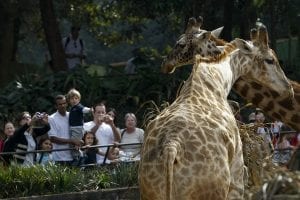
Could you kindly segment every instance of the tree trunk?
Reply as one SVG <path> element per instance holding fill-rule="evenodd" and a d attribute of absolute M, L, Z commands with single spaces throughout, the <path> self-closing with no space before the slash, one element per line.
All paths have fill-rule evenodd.
<path fill-rule="evenodd" d="M 240 24 L 240 37 L 244 39 L 250 39 L 250 28 L 251 30 L 250 21 L 248 20 L 252 20 L 250 18 L 251 5 L 252 5 L 250 1 L 245 1 L 241 9 Z"/>
<path fill-rule="evenodd" d="M 52 0 L 40 0 L 40 7 L 42 22 L 47 42 L 50 55 L 52 59 L 51 61 L 52 61 L 50 65 L 51 69 L 55 72 L 61 71 L 65 71 L 68 69 L 64 51 L 62 44 L 62 40 L 59 29 L 56 19 Z"/>
<path fill-rule="evenodd" d="M 224 3 L 224 23 L 223 21 L 224 26 L 224 30 L 222 32 L 222 38 L 223 38 L 228 41 L 231 41 L 232 39 L 232 33 L 231 35 L 232 29 L 232 14 L 234 11 L 234 1 L 232 0 L 225 0 Z"/>
<path fill-rule="evenodd" d="M 273 0 L 271 1 L 269 1 L 270 18 L 270 25 L 269 29 L 268 33 L 269 31 L 270 42 L 271 48 L 275 50 L 276 48 L 276 30 L 275 32 L 276 28 L 277 21 L 276 18 L 278 17 L 276 13 L 275 15 L 274 8 L 275 10 L 274 2 Z"/>
<path fill-rule="evenodd" d="M 18 7 L 15 2 L 5 1 L 1 1 L 0 4 L 0 86 L 4 86 L 7 82 L 13 78 L 13 70 L 11 70 L 11 64 L 13 60 L 14 62 L 15 56 L 15 47 L 17 46 L 17 42 L 15 37 L 17 31 L 15 30 L 16 26 L 15 25 Z"/>

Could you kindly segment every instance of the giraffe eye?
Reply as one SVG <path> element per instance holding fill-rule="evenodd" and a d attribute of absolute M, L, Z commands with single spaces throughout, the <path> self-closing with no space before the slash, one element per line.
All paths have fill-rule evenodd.
<path fill-rule="evenodd" d="M 177 43 L 179 44 L 175 45 L 181 48 L 184 48 L 185 46 L 185 44 Z"/>
<path fill-rule="evenodd" d="M 265 59 L 265 62 L 268 64 L 274 64 L 274 59 Z"/>

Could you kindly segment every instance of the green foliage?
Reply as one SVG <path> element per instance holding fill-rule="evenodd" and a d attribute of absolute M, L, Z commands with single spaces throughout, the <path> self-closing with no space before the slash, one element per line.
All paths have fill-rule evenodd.
<path fill-rule="evenodd" d="M 44 166 L 38 165 L 30 167 L 11 166 L 11 167 L 0 169 L 0 185 L 1 189 L 0 194 L 0 198 L 12 198 L 36 195 L 51 194 L 89 190 L 95 190 L 112 187 L 125 187 L 137 185 L 137 164 L 125 164 L 120 163 L 115 166 L 101 167 L 85 169 L 75 168 L 70 168 L 54 165 L 48 165 Z"/>
<path fill-rule="evenodd" d="M 138 169 L 138 163 L 132 162 L 134 163 L 129 163 L 123 162 L 125 163 L 120 162 L 122 163 L 119 163 L 111 169 L 111 174 L 112 182 L 118 185 L 115 185 L 119 187 L 125 186 L 130 187 L 128 186 L 133 186 L 137 185 L 138 179 L 137 173 Z"/>
<path fill-rule="evenodd" d="M 253 0 L 253 4 L 259 8 L 265 3 L 265 0 Z"/>
<path fill-rule="evenodd" d="M 171 75 L 160 74 L 157 61 L 155 61 L 155 56 L 151 59 L 148 54 L 155 55 L 155 52 L 144 50 L 145 60 L 138 64 L 138 73 L 134 75 L 114 75 L 98 76 L 97 72 L 92 72 L 86 67 L 79 67 L 72 71 L 66 72 L 38 74 L 32 73 L 22 75 L 18 77 L 16 81 L 11 82 L 8 86 L 2 89 L 0 93 L 0 122 L 3 123 L 8 120 L 14 120 L 18 114 L 24 111 L 29 111 L 30 113 L 41 112 L 47 112 L 49 115 L 55 111 L 54 102 L 54 97 L 58 94 L 66 94 L 68 90 L 74 87 L 81 92 L 82 100 L 82 105 L 91 106 L 102 101 L 106 101 L 108 107 L 114 107 L 119 113 L 119 125 L 123 126 L 123 117 L 126 112 L 135 112 L 139 109 L 138 118 L 142 119 L 144 113 L 147 108 L 141 108 L 145 101 L 153 101 L 156 105 L 160 105 L 166 101 L 173 101 L 175 97 L 178 86 L 182 80 L 186 79 L 188 71 L 175 73 Z"/>

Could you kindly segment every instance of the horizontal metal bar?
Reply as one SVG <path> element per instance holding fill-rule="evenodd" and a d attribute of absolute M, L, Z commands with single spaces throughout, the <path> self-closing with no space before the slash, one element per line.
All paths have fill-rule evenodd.
<path fill-rule="evenodd" d="M 0 155 L 7 155 L 20 154 L 37 153 L 49 152 L 60 151 L 76 150 L 77 149 L 73 147 L 71 148 L 54 149 L 50 150 L 34 150 L 30 151 L 16 152 L 1 152 Z M 80 148 L 81 150 L 95 148 L 113 147 L 127 146 L 134 145 L 141 145 L 144 143 L 119 143 L 117 144 L 99 145 L 93 145 L 86 147 L 82 147 Z"/>

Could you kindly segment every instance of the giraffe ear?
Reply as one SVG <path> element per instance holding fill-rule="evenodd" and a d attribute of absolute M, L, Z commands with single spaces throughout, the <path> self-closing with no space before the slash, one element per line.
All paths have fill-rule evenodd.
<path fill-rule="evenodd" d="M 241 51 L 246 54 L 250 54 L 252 51 L 251 45 L 246 41 L 242 39 L 238 38 L 236 38 L 232 43 Z"/>
<path fill-rule="evenodd" d="M 186 31 L 185 32 L 186 34 L 191 33 L 191 32 L 193 28 L 196 24 L 197 22 L 195 18 L 194 17 L 190 17 L 192 18 L 189 18 L 188 23 L 186 27 Z"/>
<path fill-rule="evenodd" d="M 203 22 L 203 17 L 202 16 L 198 16 L 196 20 L 197 22 L 197 26 L 199 26 L 199 28 L 202 26 Z"/>
<path fill-rule="evenodd" d="M 254 29 L 251 29 L 250 34 L 250 38 L 253 43 L 256 43 L 257 39 L 258 33 L 256 28 L 252 28 Z"/>
<path fill-rule="evenodd" d="M 219 38 L 220 35 L 224 27 L 223 25 L 222 27 L 220 27 L 212 31 L 211 30 L 211 35 L 212 35 L 217 38 Z"/>
<path fill-rule="evenodd" d="M 202 33 L 198 34 L 197 33 L 196 40 L 206 40 L 210 39 L 211 35 L 211 32 L 209 31 L 203 31 Z"/>
<path fill-rule="evenodd" d="M 258 39 L 259 43 L 263 49 L 267 49 L 269 47 L 268 44 L 269 40 L 268 37 L 268 33 L 267 28 L 263 25 L 261 25 L 258 30 Z"/>

